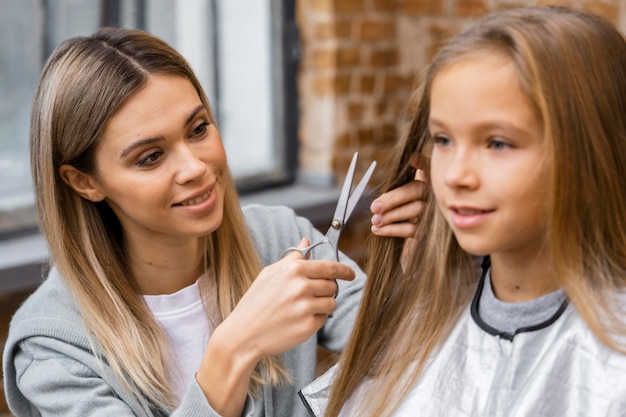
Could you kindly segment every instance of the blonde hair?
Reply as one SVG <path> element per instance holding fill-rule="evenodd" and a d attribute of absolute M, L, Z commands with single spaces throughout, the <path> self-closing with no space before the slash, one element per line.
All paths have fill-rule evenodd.
<path fill-rule="evenodd" d="M 94 155 L 108 120 L 130 96 L 145 86 L 151 74 L 175 74 L 186 78 L 192 83 L 206 108 L 210 112 L 208 100 L 199 82 L 182 56 L 164 42 L 142 31 L 105 28 L 89 37 L 76 37 L 63 42 L 51 56 L 43 70 L 34 101 L 30 134 L 31 162 L 40 225 L 49 245 L 52 260 L 75 299 L 95 352 L 101 353 L 120 381 L 133 395 L 165 409 L 173 407 L 177 400 L 170 387 L 167 369 L 168 353 L 162 331 L 138 293 L 124 250 L 121 225 L 106 202 L 94 203 L 82 198 L 62 180 L 58 172 L 61 165 L 70 164 L 84 173 L 93 174 L 97 170 Z M 205 270 L 202 279 L 214 280 L 214 285 L 200 285 L 203 299 L 210 299 L 207 288 L 216 288 L 220 319 L 227 317 L 263 267 L 243 217 L 232 177 L 228 172 L 225 179 L 224 217 L 220 227 L 206 238 L 204 265 L 198 265 L 198 271 Z M 251 391 L 258 394 L 261 384 L 278 384 L 289 379 L 279 358 L 266 358 L 257 366 L 251 382 Z"/>
<path fill-rule="evenodd" d="M 559 7 L 509 9 L 486 17 L 472 27 L 451 40 L 435 57 L 420 88 L 418 108 L 407 136 L 396 152 L 394 172 L 383 189 L 389 190 L 413 180 L 414 170 L 410 164 L 412 158 L 419 160 L 419 167 L 427 171 L 431 141 L 428 131 L 430 91 L 433 80 L 442 68 L 473 53 L 493 52 L 509 58 L 514 65 L 521 84 L 543 123 L 549 170 L 546 181 L 551 194 L 547 203 L 547 230 L 546 243 L 555 271 L 569 300 L 597 337 L 610 348 L 623 352 L 625 348 L 613 336 L 626 334 L 624 323 L 613 308 L 620 308 L 610 297 L 626 287 L 626 122 L 626 43 L 620 33 L 606 20 L 591 14 Z M 402 239 L 373 237 L 370 259 L 375 260 L 368 267 L 368 280 L 355 329 L 341 360 L 326 416 L 336 417 L 347 399 L 367 380 L 357 411 L 359 416 L 390 416 L 419 378 L 426 362 L 446 337 L 469 302 L 479 278 L 473 258 L 461 249 L 442 215 L 436 207 L 433 196 L 429 194 L 415 237 L 417 241 L 404 274 L 401 268 Z"/>

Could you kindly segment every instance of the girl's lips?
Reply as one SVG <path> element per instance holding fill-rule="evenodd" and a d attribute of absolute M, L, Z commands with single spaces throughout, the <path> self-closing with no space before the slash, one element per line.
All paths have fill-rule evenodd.
<path fill-rule="evenodd" d="M 451 215 L 450 218 L 453 225 L 457 228 L 468 228 L 477 226 L 488 218 L 495 210 L 484 210 L 472 208 L 458 207 L 451 207 L 450 210 Z"/>

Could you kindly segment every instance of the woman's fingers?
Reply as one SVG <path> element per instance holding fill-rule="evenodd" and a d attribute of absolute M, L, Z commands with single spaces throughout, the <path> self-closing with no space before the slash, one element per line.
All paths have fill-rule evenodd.
<path fill-rule="evenodd" d="M 409 238 L 415 236 L 416 227 L 416 223 L 405 222 L 403 223 L 392 224 L 380 227 L 373 225 L 371 227 L 371 232 L 378 236 L 390 237 Z"/>
<path fill-rule="evenodd" d="M 407 222 L 416 223 L 424 208 L 423 202 L 419 200 L 412 200 L 400 206 L 395 207 L 384 213 L 377 213 L 372 216 L 371 222 L 373 226 L 382 227 L 395 223 L 402 222 Z"/>
<path fill-rule="evenodd" d="M 372 202 L 370 209 L 374 214 L 383 214 L 397 207 L 402 206 L 408 203 L 422 199 L 425 193 L 427 185 L 423 182 L 419 181 L 412 181 L 397 188 L 389 191 L 383 194 Z"/>
<path fill-rule="evenodd" d="M 416 229 L 416 225 L 424 209 L 423 198 L 426 192 L 428 186 L 426 176 L 422 170 L 418 169 L 415 175 L 415 181 L 412 181 L 385 193 L 373 201 L 370 208 L 373 214 L 371 221 L 371 231 L 378 236 L 395 237 L 405 238 L 414 236 Z"/>

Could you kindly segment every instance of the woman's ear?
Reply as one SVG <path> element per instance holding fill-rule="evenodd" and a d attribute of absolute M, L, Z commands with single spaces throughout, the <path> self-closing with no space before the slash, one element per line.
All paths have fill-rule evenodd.
<path fill-rule="evenodd" d="M 73 189 L 77 194 L 86 199 L 93 202 L 98 202 L 104 200 L 105 196 L 99 189 L 92 176 L 84 173 L 71 165 L 67 164 L 64 164 L 59 167 L 59 174 L 63 181 Z"/>

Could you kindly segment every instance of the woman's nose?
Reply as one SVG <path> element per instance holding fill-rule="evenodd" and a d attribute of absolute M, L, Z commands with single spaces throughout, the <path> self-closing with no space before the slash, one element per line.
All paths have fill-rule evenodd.
<path fill-rule="evenodd" d="M 197 155 L 192 148 L 186 145 L 182 145 L 177 149 L 176 168 L 176 182 L 182 184 L 195 180 L 204 176 L 207 169 L 206 163 L 201 159 L 200 155 Z"/>

